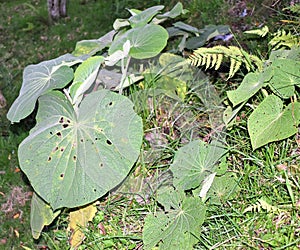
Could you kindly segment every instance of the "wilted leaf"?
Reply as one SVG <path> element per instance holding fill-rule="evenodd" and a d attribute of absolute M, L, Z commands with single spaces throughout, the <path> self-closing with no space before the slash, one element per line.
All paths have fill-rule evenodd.
<path fill-rule="evenodd" d="M 54 212 L 50 206 L 35 193 L 33 193 L 31 204 L 30 220 L 32 235 L 34 239 L 38 239 L 44 227 L 45 226 L 50 225 L 56 217 L 60 214 L 60 210 L 58 210 Z"/>
<path fill-rule="evenodd" d="M 71 239 L 70 240 L 70 244 L 71 246 L 76 248 L 77 247 L 81 244 L 84 239 L 84 232 L 81 230 L 87 227 L 89 220 L 90 222 L 94 218 L 97 211 L 97 209 L 95 205 L 94 204 L 90 204 L 90 205 L 80 208 L 74 211 L 70 212 L 69 222 L 68 229 L 72 231 Z"/>

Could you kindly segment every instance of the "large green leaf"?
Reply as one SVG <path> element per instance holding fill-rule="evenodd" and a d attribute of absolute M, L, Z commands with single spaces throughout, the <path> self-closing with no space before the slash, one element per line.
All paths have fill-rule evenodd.
<path fill-rule="evenodd" d="M 198 187 L 205 178 L 212 172 L 216 169 L 217 165 L 221 158 L 226 153 L 226 149 L 219 143 L 214 142 L 210 144 L 207 144 L 200 140 L 195 140 L 186 145 L 182 147 L 177 151 L 170 169 L 172 171 L 174 178 L 174 186 L 179 189 L 187 190 L 192 189 Z"/>
<path fill-rule="evenodd" d="M 26 67 L 23 73 L 23 81 L 21 89 L 18 98 L 14 102 L 11 107 L 6 117 L 12 122 L 18 122 L 22 119 L 28 116 L 34 109 L 38 97 L 51 90 L 65 87 L 73 78 L 73 70 L 67 66 L 65 62 L 78 61 L 78 57 L 68 54 L 67 54 L 52 60 L 45 61 L 36 65 L 30 65 Z M 64 65 L 60 67 L 59 65 Z"/>
<path fill-rule="evenodd" d="M 44 201 L 35 193 L 33 193 L 33 196 L 31 202 L 30 222 L 31 226 L 32 234 L 34 239 L 38 239 L 44 227 L 45 226 L 50 225 L 56 217 L 60 214 L 60 210 L 58 210 L 54 212 L 50 206 Z"/>
<path fill-rule="evenodd" d="M 283 109 L 283 104 L 282 100 L 278 97 L 274 95 L 270 95 L 264 99 L 262 103 L 256 108 L 250 116 L 248 120 L 248 130 L 250 135 L 251 143 L 254 150 L 270 142 L 284 139 L 294 134 L 298 131 L 297 127 L 300 122 L 300 103 L 297 102 L 289 104 L 286 108 Z"/>
<path fill-rule="evenodd" d="M 138 27 L 131 29 L 115 39 L 111 45 L 109 51 L 109 55 L 113 54 L 116 50 L 122 50 L 125 43 L 129 39 L 131 47 L 129 55 L 137 59 L 144 59 L 153 57 L 160 53 L 165 47 L 167 43 L 168 37 L 168 32 L 162 27 L 158 25 L 152 24 L 148 24 L 142 27 Z"/>
<path fill-rule="evenodd" d="M 145 219 L 145 223 L 143 233 L 144 250 L 151 249 L 158 245 L 159 249 L 170 250 L 180 250 L 184 249 L 186 250 L 193 249 L 193 245 L 198 241 L 193 235 L 198 235 L 205 218 L 206 208 L 199 198 L 193 197 L 187 197 L 183 194 L 178 194 L 180 191 L 170 189 L 167 195 L 164 196 L 165 201 L 164 202 L 167 206 L 166 212 L 158 212 L 154 215 L 152 214 L 148 214 Z M 169 197 L 170 201 L 167 200 Z"/>
<path fill-rule="evenodd" d="M 128 98 L 106 90 L 102 90 L 92 93 L 85 97 L 79 107 L 77 114 L 68 100 L 59 91 L 53 91 L 39 98 L 39 108 L 37 116 L 37 125 L 31 130 L 29 135 L 21 144 L 18 150 L 20 166 L 29 179 L 34 189 L 54 210 L 61 207 L 77 207 L 94 201 L 116 186 L 125 178 L 138 156 L 143 134 L 141 118 L 134 113 L 131 102 Z"/>
<path fill-rule="evenodd" d="M 274 92 L 283 98 L 289 98 L 294 95 L 295 88 L 295 84 L 300 86 L 300 62 L 298 61 L 293 60 L 289 59 L 278 59 L 273 62 L 272 67 L 274 70 L 274 74 L 270 81 L 270 86 Z"/>

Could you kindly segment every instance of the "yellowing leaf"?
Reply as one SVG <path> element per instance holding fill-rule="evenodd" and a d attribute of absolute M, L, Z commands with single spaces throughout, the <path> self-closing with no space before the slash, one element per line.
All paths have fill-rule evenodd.
<path fill-rule="evenodd" d="M 81 244 L 84 239 L 84 234 L 82 230 L 82 228 L 86 227 L 89 221 L 91 221 L 94 217 L 97 211 L 97 210 L 94 204 L 90 204 L 90 205 L 80 208 L 77 210 L 70 213 L 68 230 L 72 230 L 72 233 L 70 241 L 71 246 L 76 247 L 77 247 Z"/>

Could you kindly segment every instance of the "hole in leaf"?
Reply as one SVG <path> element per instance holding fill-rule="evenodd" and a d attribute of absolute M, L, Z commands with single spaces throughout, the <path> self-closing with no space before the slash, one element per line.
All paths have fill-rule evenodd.
<path fill-rule="evenodd" d="M 64 118 L 62 116 L 59 121 L 59 123 L 63 123 L 64 122 Z"/>
<path fill-rule="evenodd" d="M 66 124 L 63 124 L 62 127 L 64 128 L 66 128 L 70 125 Z"/>
<path fill-rule="evenodd" d="M 111 102 L 107 105 L 112 106 L 113 102 Z"/>
<path fill-rule="evenodd" d="M 61 132 L 57 132 L 56 134 L 60 139 L 62 135 Z"/>
<path fill-rule="evenodd" d="M 108 145 L 112 145 L 112 142 L 110 140 L 106 140 L 106 142 Z"/>
<path fill-rule="evenodd" d="M 51 157 L 48 157 L 48 162 L 49 162 L 53 159 Z"/>
<path fill-rule="evenodd" d="M 58 149 L 57 145 L 52 151 L 52 152 L 56 152 Z"/>
<path fill-rule="evenodd" d="M 84 142 L 83 138 L 81 138 L 80 141 L 82 144 Z"/>
<path fill-rule="evenodd" d="M 75 161 L 76 161 L 77 158 L 75 154 L 73 157 L 74 162 Z"/>
<path fill-rule="evenodd" d="M 53 133 L 54 132 L 50 131 L 50 135 L 53 135 Z"/>
<path fill-rule="evenodd" d="M 94 188 L 93 191 L 94 192 L 98 191 Z"/>
<path fill-rule="evenodd" d="M 72 122 L 68 119 L 67 118 L 67 123 L 71 123 Z"/>
<path fill-rule="evenodd" d="M 64 176 L 64 174 L 62 172 L 60 175 L 60 178 L 63 178 Z"/>
<path fill-rule="evenodd" d="M 63 146 L 60 150 L 62 153 L 64 150 Z"/>
<path fill-rule="evenodd" d="M 103 163 L 100 163 L 99 166 L 102 167 L 104 166 Z"/>

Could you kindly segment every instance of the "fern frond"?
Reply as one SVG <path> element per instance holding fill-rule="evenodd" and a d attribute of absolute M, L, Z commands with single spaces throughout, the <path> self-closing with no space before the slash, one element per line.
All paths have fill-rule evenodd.
<path fill-rule="evenodd" d="M 220 69 L 221 64 L 225 58 L 229 59 L 230 65 L 229 75 L 228 78 L 232 78 L 241 67 L 244 64 L 248 72 L 257 68 L 260 72 L 263 66 L 263 62 L 256 56 L 252 55 L 241 49 L 235 46 L 231 46 L 227 47 L 220 45 L 214 47 L 210 48 L 199 48 L 195 50 L 191 56 L 187 59 L 191 65 L 198 67 L 201 66 L 205 66 L 205 70 L 212 68 L 216 70 Z"/>
<path fill-rule="evenodd" d="M 294 46 L 295 46 L 299 45 L 300 41 L 299 37 L 295 35 L 294 35 L 290 32 L 287 33 L 285 30 L 278 30 L 277 32 L 272 35 L 274 36 L 269 43 L 273 48 L 273 50 L 279 49 L 280 47 L 284 47 L 291 48 Z"/>
<path fill-rule="evenodd" d="M 246 208 L 243 212 L 243 213 L 250 212 L 260 212 L 261 210 L 265 210 L 269 213 L 275 213 L 280 212 L 280 209 L 278 207 L 274 206 L 273 206 L 264 200 L 265 199 L 260 198 L 256 203 Z"/>
<path fill-rule="evenodd" d="M 244 33 L 248 34 L 257 35 L 261 37 L 265 37 L 269 32 L 269 30 L 268 26 L 265 26 L 260 29 L 249 30 L 244 32 Z"/>

